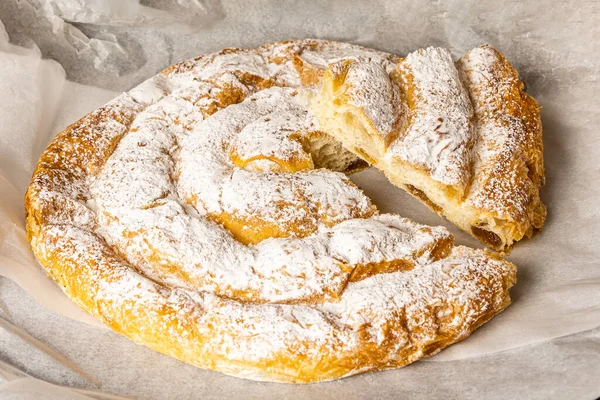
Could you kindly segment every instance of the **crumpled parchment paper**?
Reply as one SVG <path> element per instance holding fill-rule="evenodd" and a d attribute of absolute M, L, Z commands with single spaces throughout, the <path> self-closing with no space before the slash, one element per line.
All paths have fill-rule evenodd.
<path fill-rule="evenodd" d="M 280 4 L 266 1 L 251 7 L 240 1 L 179 2 L 175 1 L 96 1 L 56 0 L 45 2 L 34 0 L 9 1 L 0 5 L 0 17 L 14 41 L 27 47 L 9 44 L 7 32 L 0 26 L 0 92 L 5 95 L 0 115 L 0 274 L 14 280 L 44 306 L 76 320 L 101 326 L 71 303 L 45 275 L 30 252 L 25 237 L 22 199 L 37 159 L 53 135 L 72 122 L 114 97 L 118 90 L 126 90 L 174 62 L 229 46 L 248 47 L 285 39 L 314 37 L 348 41 L 403 55 L 425 45 L 447 46 L 457 58 L 473 46 L 488 42 L 502 51 L 517 67 L 530 92 L 542 105 L 547 184 L 541 193 L 550 213 L 542 233 L 518 244 L 508 258 L 519 266 L 518 283 L 512 291 L 514 304 L 465 341 L 446 350 L 429 360 L 446 361 L 491 354 L 586 330 L 600 326 L 600 255 L 597 234 L 600 229 L 600 133 L 600 110 L 595 99 L 600 88 L 599 39 L 600 3 L 581 0 L 559 1 L 543 7 L 541 2 L 507 2 L 501 6 L 492 1 L 416 3 L 387 1 L 367 2 L 316 2 Z M 480 244 L 435 215 L 372 169 L 354 175 L 353 179 L 384 212 L 395 212 L 423 223 L 445 225 L 456 235 L 456 242 L 480 248 Z M 43 60 L 42 55 L 60 61 Z"/>

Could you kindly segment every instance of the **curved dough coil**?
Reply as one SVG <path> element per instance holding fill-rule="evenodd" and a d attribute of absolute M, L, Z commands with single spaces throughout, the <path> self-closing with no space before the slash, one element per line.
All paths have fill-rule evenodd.
<path fill-rule="evenodd" d="M 344 59 L 331 64 L 325 74 L 322 88 L 312 107 L 325 130 L 352 151 L 385 173 L 392 183 L 403 188 L 441 215 L 494 250 L 507 251 L 516 242 L 540 229 L 546 219 L 546 208 L 538 195 L 544 180 L 542 132 L 539 108 L 536 101 L 525 93 L 516 71 L 500 52 L 487 45 L 469 51 L 455 66 L 447 49 L 429 47 L 410 54 L 390 69 L 387 64 Z"/>
<path fill-rule="evenodd" d="M 231 49 L 176 65 L 76 122 L 56 137 L 40 159 L 26 197 L 28 239 L 38 260 L 76 303 L 119 333 L 168 355 L 199 366 L 251 379 L 291 382 L 306 382 L 333 379 L 371 370 L 400 367 L 463 339 L 510 303 L 509 289 L 515 282 L 515 265 L 483 251 L 454 246 L 451 234 L 443 227 L 426 227 L 395 215 L 380 214 L 370 200 L 341 173 L 362 166 L 361 161 L 329 136 L 308 108 L 330 63 L 370 63 L 382 74 L 392 73 L 399 60 L 394 56 L 336 42 L 305 41 L 277 43 L 252 50 Z M 392 86 L 379 88 L 400 101 L 402 94 Z"/>

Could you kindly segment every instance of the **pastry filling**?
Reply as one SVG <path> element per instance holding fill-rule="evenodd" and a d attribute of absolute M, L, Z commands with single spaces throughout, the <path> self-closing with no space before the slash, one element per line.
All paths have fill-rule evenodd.
<path fill-rule="evenodd" d="M 442 214 L 442 208 L 435 203 L 431 200 L 427 196 L 423 191 L 409 184 L 406 184 L 405 186 L 408 192 L 422 201 L 438 214 Z"/>
<path fill-rule="evenodd" d="M 502 241 L 500 237 L 496 234 L 490 231 L 480 228 L 481 227 L 472 226 L 471 229 L 473 235 L 484 243 L 493 247 L 498 247 L 502 245 Z"/>

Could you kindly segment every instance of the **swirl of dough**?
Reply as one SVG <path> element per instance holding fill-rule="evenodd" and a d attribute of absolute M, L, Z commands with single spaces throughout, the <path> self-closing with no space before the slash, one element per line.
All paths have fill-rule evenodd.
<path fill-rule="evenodd" d="M 212 114 L 196 116 L 183 129 L 177 121 L 191 102 L 199 102 L 188 94 L 191 90 L 179 79 L 173 93 L 167 93 L 170 82 L 150 81 L 138 91 L 160 93 L 135 119 L 130 128 L 89 188 L 99 213 L 100 233 L 147 276 L 169 285 L 210 292 L 240 300 L 256 302 L 306 302 L 339 297 L 347 283 L 377 273 L 413 268 L 416 263 L 437 259 L 450 251 L 453 239 L 444 228 L 427 228 L 397 217 L 379 219 L 374 205 L 343 173 L 315 167 L 308 142 L 319 136 L 318 124 L 306 107 L 306 88 L 275 86 L 257 91 L 245 83 L 259 81 L 257 77 L 239 79 L 219 71 L 219 75 L 198 82 L 196 75 L 188 82 L 197 94 L 203 88 L 215 98 L 215 87 L 237 87 L 239 93 L 250 94 L 241 102 L 229 105 Z M 344 228 L 356 218 L 362 219 L 351 232 Z"/>
<path fill-rule="evenodd" d="M 509 288 L 515 283 L 515 266 L 483 251 L 453 246 L 453 237 L 445 228 L 423 226 L 397 215 L 381 214 L 368 198 L 343 174 L 361 166 L 361 161 L 323 129 L 308 106 L 329 64 L 355 65 L 346 74 L 350 80 L 365 77 L 360 67 L 372 63 L 367 73 L 383 78 L 381 85 L 347 93 L 363 102 L 372 95 L 404 101 L 384 73 L 393 71 L 397 57 L 347 44 L 316 41 L 281 42 L 252 50 L 230 49 L 175 65 L 67 128 L 55 138 L 41 157 L 26 196 L 28 238 L 36 257 L 56 282 L 78 305 L 130 339 L 194 365 L 252 379 L 288 382 L 307 382 L 333 379 L 370 370 L 399 367 L 436 352 L 466 336 L 510 304 Z M 403 108 L 386 107 L 381 115 L 396 115 Z"/>

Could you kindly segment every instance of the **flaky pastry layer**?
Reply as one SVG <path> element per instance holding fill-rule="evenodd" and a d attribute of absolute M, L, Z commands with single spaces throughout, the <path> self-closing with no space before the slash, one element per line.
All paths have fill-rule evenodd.
<path fill-rule="evenodd" d="M 488 46 L 483 46 L 466 53 L 455 66 L 447 49 L 429 48 L 409 54 L 405 59 L 397 60 L 393 66 L 358 60 L 342 60 L 330 65 L 325 74 L 320 94 L 314 98 L 313 110 L 326 130 L 346 147 L 385 173 L 391 182 L 404 189 L 441 215 L 494 250 L 507 251 L 516 242 L 540 229 L 545 221 L 546 208 L 538 196 L 544 179 L 542 132 L 539 109 L 536 101 L 525 93 L 516 71 L 500 52 Z"/>

